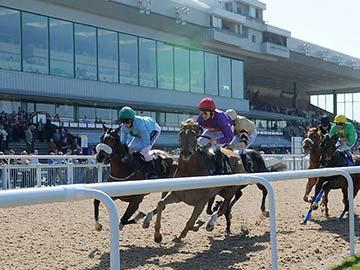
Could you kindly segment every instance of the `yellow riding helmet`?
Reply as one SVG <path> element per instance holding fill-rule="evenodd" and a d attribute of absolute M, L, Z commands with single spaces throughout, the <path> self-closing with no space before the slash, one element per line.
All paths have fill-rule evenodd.
<path fill-rule="evenodd" d="M 225 113 L 230 117 L 232 121 L 235 121 L 237 117 L 237 115 L 236 111 L 232 109 L 227 109 Z"/>
<path fill-rule="evenodd" d="M 334 117 L 334 122 L 337 123 L 341 123 L 339 124 L 343 123 L 346 123 L 346 119 L 345 115 L 336 115 L 335 119 Z"/>

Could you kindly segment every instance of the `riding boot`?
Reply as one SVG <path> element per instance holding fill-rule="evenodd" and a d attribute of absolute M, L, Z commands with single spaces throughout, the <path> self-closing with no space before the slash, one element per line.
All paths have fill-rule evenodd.
<path fill-rule="evenodd" d="M 240 154 L 244 168 L 245 168 L 245 171 L 251 173 L 252 171 L 251 166 L 252 168 L 250 161 L 246 155 L 245 153 L 241 154 Z"/>
<path fill-rule="evenodd" d="M 224 162 L 222 153 L 219 147 L 215 152 L 215 156 L 217 171 L 216 173 L 219 174 L 224 174 L 224 168 L 223 164 Z"/>
<path fill-rule="evenodd" d="M 347 150 L 345 151 L 343 151 L 344 157 L 345 155 L 346 161 L 348 166 L 353 166 L 354 164 L 354 162 L 352 156 L 351 151 Z"/>
<path fill-rule="evenodd" d="M 146 162 L 145 171 L 145 175 L 146 179 L 153 179 L 158 177 L 158 174 L 156 168 L 155 161 L 153 158 L 153 160 Z"/>

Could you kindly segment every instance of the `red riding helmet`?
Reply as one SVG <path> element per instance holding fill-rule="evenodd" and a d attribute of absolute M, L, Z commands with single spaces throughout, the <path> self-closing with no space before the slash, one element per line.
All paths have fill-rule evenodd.
<path fill-rule="evenodd" d="M 207 98 L 202 99 L 198 105 L 198 107 L 200 110 L 204 110 L 214 112 L 216 108 L 216 105 L 213 99 L 209 97 L 205 97 Z"/>

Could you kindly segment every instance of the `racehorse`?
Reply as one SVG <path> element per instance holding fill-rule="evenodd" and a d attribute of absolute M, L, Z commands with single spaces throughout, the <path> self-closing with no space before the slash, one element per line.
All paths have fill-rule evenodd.
<path fill-rule="evenodd" d="M 110 161 L 110 173 L 108 178 L 108 182 L 141 180 L 145 179 L 143 156 L 139 153 L 130 154 L 127 145 L 120 142 L 120 138 L 118 134 L 120 127 L 115 129 L 107 127 L 103 124 L 104 133 L 100 139 L 101 143 L 98 144 L 96 148 L 97 152 L 97 161 L 99 162 Z M 120 225 L 133 224 L 146 215 L 141 212 L 134 218 L 130 219 L 134 213 L 138 210 L 140 204 L 146 194 L 112 197 L 113 200 L 119 199 L 122 201 L 130 203 L 120 221 Z M 153 154 L 155 159 L 155 163 L 158 164 L 159 178 L 165 178 L 172 177 L 176 169 L 177 165 L 171 156 L 165 152 L 160 150 L 153 150 Z M 95 221 L 95 228 L 98 232 L 102 230 L 102 226 L 99 222 L 99 207 L 100 201 L 94 199 Z M 165 192 L 162 196 L 166 196 Z"/>
<path fill-rule="evenodd" d="M 337 150 L 337 146 L 338 138 L 335 134 L 335 136 L 331 137 L 326 136 L 323 140 L 321 144 L 321 167 L 344 167 L 349 166 L 343 153 Z M 325 192 L 331 189 L 341 189 L 343 194 L 343 198 L 344 208 L 343 212 L 340 214 L 339 219 L 342 219 L 347 211 L 349 210 L 348 193 L 347 189 L 348 185 L 346 179 L 342 176 L 333 176 L 329 177 L 320 177 L 316 183 L 315 192 L 315 199 L 323 189 L 324 193 Z M 352 174 L 353 183 L 354 187 L 354 199 L 360 187 L 360 174 Z M 359 156 L 354 157 L 355 161 L 355 165 L 359 163 Z M 315 201 L 311 207 L 315 210 L 318 206 Z"/>
<path fill-rule="evenodd" d="M 194 224 L 203 210 L 209 199 L 219 193 L 224 199 L 224 201 L 212 216 L 207 226 L 208 231 L 213 230 L 217 217 L 227 213 L 228 207 L 232 198 L 237 190 L 237 186 L 229 186 L 227 187 L 220 187 L 179 191 L 174 191 L 168 194 L 158 203 L 154 237 L 155 242 L 160 243 L 162 240 L 162 235 L 160 231 L 161 227 L 161 215 L 167 204 L 182 202 L 194 207 L 192 214 L 185 227 L 179 236 L 173 240 L 179 242 L 186 236 L 189 230 L 197 231 L 204 223 L 200 221 Z M 200 135 L 200 128 L 196 122 L 191 118 L 182 123 L 179 133 L 180 147 L 180 154 L 178 162 L 178 166 L 176 171 L 174 177 L 204 176 L 209 174 L 210 165 L 211 161 L 209 156 L 197 147 L 197 139 Z M 244 172 L 244 168 L 238 156 L 230 150 L 222 149 L 222 151 L 228 160 L 227 166 L 231 167 L 232 171 L 237 173 Z M 152 211 L 148 215 L 144 221 L 144 227 L 148 227 L 152 216 Z M 226 221 L 231 222 L 230 219 Z"/>
<path fill-rule="evenodd" d="M 310 161 L 308 169 L 315 169 L 320 168 L 321 145 L 323 138 L 321 131 L 318 127 L 314 127 L 308 129 L 302 144 L 303 149 L 305 154 L 309 154 L 310 158 Z M 313 178 L 309 178 L 305 189 L 305 193 L 303 199 L 306 202 L 313 203 L 313 197 L 308 198 L 312 188 L 316 185 L 318 178 L 313 176 Z M 326 191 L 322 200 L 321 205 L 324 210 L 326 217 L 329 217 L 328 202 L 328 195 L 329 191 Z"/>

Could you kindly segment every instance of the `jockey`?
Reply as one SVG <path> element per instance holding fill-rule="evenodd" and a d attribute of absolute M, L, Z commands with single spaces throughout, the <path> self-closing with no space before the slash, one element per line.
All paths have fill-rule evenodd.
<path fill-rule="evenodd" d="M 238 150 L 243 162 L 246 171 L 251 171 L 251 165 L 250 161 L 246 156 L 246 149 L 254 142 L 257 135 L 256 125 L 251 121 L 245 117 L 237 115 L 236 110 L 230 109 L 225 112 L 231 119 L 233 123 L 234 127 L 234 137 L 229 146 L 234 149 Z"/>
<path fill-rule="evenodd" d="M 321 118 L 321 122 L 319 126 L 320 132 L 321 130 L 322 135 L 325 135 L 329 133 L 331 126 L 330 120 L 328 116 L 327 115 L 323 115 Z"/>
<path fill-rule="evenodd" d="M 119 116 L 121 124 L 121 133 L 120 135 L 121 143 L 128 145 L 130 153 L 136 152 L 140 152 L 143 156 L 146 163 L 146 168 L 147 174 L 146 178 L 156 177 L 155 166 L 152 155 L 149 153 L 152 147 L 159 136 L 161 131 L 160 126 L 152 118 L 144 116 L 136 116 L 135 112 L 132 108 L 128 107 L 124 107 L 119 111 Z M 127 137 L 130 135 L 130 138 Z"/>
<path fill-rule="evenodd" d="M 232 141 L 233 137 L 232 123 L 230 117 L 220 110 L 216 109 L 216 105 L 213 99 L 208 97 L 201 100 L 198 106 L 200 111 L 200 115 L 198 116 L 197 121 L 201 127 L 202 127 L 206 130 L 201 134 L 205 137 L 201 137 L 198 140 L 198 146 L 204 146 L 209 143 L 209 139 L 205 138 L 206 137 L 211 137 L 210 144 L 215 146 L 217 148 Z"/>
<path fill-rule="evenodd" d="M 346 119 L 345 115 L 336 115 L 335 120 L 334 118 L 334 123 L 331 127 L 329 134 L 330 137 L 336 135 L 340 138 L 337 144 L 338 148 L 339 151 L 343 152 L 348 159 L 352 162 L 351 148 L 355 145 L 357 138 L 357 134 L 354 125 L 351 123 L 346 121 Z"/>

